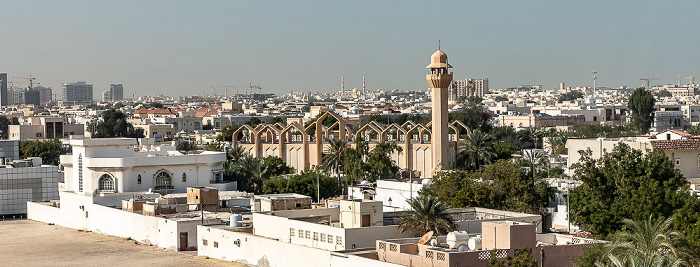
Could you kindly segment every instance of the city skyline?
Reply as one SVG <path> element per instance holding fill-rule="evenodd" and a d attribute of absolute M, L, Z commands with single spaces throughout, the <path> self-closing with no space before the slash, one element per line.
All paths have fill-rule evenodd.
<path fill-rule="evenodd" d="M 405 2 L 400 5 L 381 2 L 326 3 L 322 2 L 267 2 L 263 4 L 215 1 L 206 4 L 170 1 L 102 3 L 82 1 L 56 2 L 35 2 L 13 1 L 3 4 L 8 12 L 0 20 L 6 27 L 7 38 L 0 55 L 3 60 L 2 69 L 9 77 L 33 75 L 43 85 L 59 90 L 62 84 L 83 81 L 93 84 L 96 96 L 114 83 L 123 83 L 126 97 L 161 94 L 176 96 L 214 93 L 212 86 L 261 84 L 264 93 L 313 92 L 335 92 L 340 90 L 340 78 L 345 77 L 345 89 L 362 88 L 362 74 L 366 77 L 367 89 L 428 90 L 425 81 L 420 78 L 425 72 L 426 58 L 419 56 L 434 52 L 440 39 L 442 50 L 449 54 L 457 78 L 489 78 L 491 89 L 528 84 L 542 84 L 545 89 L 557 88 L 561 81 L 571 86 L 593 86 L 592 71 L 597 70 L 597 85 L 601 87 L 641 86 L 640 78 L 668 78 L 700 75 L 700 67 L 693 63 L 700 57 L 700 52 L 691 46 L 699 37 L 693 34 L 693 12 L 700 4 L 693 2 L 632 1 L 569 3 L 538 1 L 534 3 L 478 2 L 446 2 L 438 9 L 433 3 Z M 677 83 L 675 80 L 657 80 L 657 83 Z M 424 15 L 432 9 L 437 15 Z M 222 87 L 215 92 L 224 95 Z"/>

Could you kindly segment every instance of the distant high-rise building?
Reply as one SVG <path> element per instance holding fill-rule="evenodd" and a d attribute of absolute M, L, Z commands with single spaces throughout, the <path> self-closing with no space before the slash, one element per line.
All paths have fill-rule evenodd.
<path fill-rule="evenodd" d="M 30 105 L 40 106 L 40 91 L 31 89 L 33 90 L 25 90 L 24 95 L 24 104 Z"/>
<path fill-rule="evenodd" d="M 489 89 L 488 78 L 484 78 L 486 79 L 469 79 L 469 81 L 473 82 L 474 86 L 473 96 L 477 96 L 483 98 L 485 94 L 489 94 Z"/>
<path fill-rule="evenodd" d="M 74 105 L 87 104 L 91 104 L 93 100 L 93 85 L 85 82 L 79 82 L 73 83 L 63 84 L 63 100 L 64 104 Z"/>
<path fill-rule="evenodd" d="M 33 89 L 39 91 L 40 97 L 40 105 L 43 106 L 47 105 L 48 103 L 52 101 L 52 90 L 50 87 L 36 86 Z"/>
<path fill-rule="evenodd" d="M 26 90 L 22 88 L 13 87 L 8 89 L 8 100 L 7 104 L 10 105 L 21 105 L 25 103 L 25 92 Z"/>
<path fill-rule="evenodd" d="M 112 101 L 116 101 L 123 100 L 123 85 L 121 84 L 111 84 L 110 87 L 110 100 Z"/>
<path fill-rule="evenodd" d="M 112 101 L 112 99 L 111 90 L 107 90 L 109 91 L 104 91 L 102 94 L 102 101 L 104 102 L 108 102 Z"/>
<path fill-rule="evenodd" d="M 0 73 L 0 106 L 6 106 L 8 105 L 7 86 L 7 73 Z"/>

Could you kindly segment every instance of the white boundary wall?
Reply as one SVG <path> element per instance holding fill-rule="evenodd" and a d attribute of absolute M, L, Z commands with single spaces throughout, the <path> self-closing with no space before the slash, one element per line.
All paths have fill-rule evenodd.
<path fill-rule="evenodd" d="M 358 266 L 379 267 L 398 267 L 399 265 L 374 260 L 352 255 L 339 254 L 331 251 L 284 242 L 273 239 L 241 232 L 235 232 L 213 227 L 197 226 L 198 237 L 198 255 L 229 261 L 235 261 L 258 266 L 319 267 L 335 266 L 342 267 Z M 202 244 L 207 239 L 207 245 Z"/>
<path fill-rule="evenodd" d="M 92 203 L 93 199 L 87 196 L 83 196 L 65 192 L 61 192 L 60 209 L 38 203 L 28 202 L 28 219 L 55 224 L 61 226 L 125 238 L 130 238 L 143 243 L 174 250 L 179 249 L 179 232 L 188 232 L 188 247 L 196 247 L 196 225 L 202 224 L 200 220 L 174 220 L 144 215 L 121 210 Z M 207 219 L 204 224 L 213 224 L 220 223 L 221 219 Z"/>

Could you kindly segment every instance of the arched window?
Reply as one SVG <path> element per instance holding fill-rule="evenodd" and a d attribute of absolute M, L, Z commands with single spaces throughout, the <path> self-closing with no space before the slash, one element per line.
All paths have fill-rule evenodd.
<path fill-rule="evenodd" d="M 103 191 L 114 192 L 116 191 L 115 183 L 115 179 L 110 175 L 108 174 L 104 174 L 99 178 L 98 183 L 99 187 L 99 191 Z"/>
<path fill-rule="evenodd" d="M 78 186 L 79 192 L 82 192 L 83 190 L 83 165 L 82 154 L 79 154 L 78 163 Z"/>
<path fill-rule="evenodd" d="M 139 174 L 137 177 L 137 182 L 138 184 L 142 184 L 142 176 Z"/>
<path fill-rule="evenodd" d="M 172 178 L 169 172 L 168 172 L 164 170 L 160 170 L 155 176 L 155 188 L 156 190 L 169 189 L 173 189 L 172 182 Z"/>
<path fill-rule="evenodd" d="M 182 173 L 182 181 L 183 183 L 187 181 L 186 174 L 184 173 Z"/>

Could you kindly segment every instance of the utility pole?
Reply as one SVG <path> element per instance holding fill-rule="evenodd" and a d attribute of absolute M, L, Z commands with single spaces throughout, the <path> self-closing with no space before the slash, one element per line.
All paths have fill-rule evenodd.
<path fill-rule="evenodd" d="M 320 169 L 322 166 L 323 165 L 318 165 L 317 168 L 317 202 L 320 203 L 320 173 Z"/>
<path fill-rule="evenodd" d="M 596 78 L 597 71 L 594 70 L 593 73 L 593 79 L 594 85 L 593 90 L 594 94 L 596 91 L 596 82 L 597 76 Z"/>

